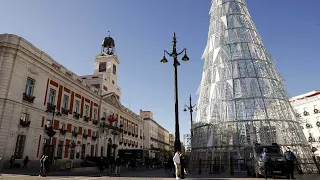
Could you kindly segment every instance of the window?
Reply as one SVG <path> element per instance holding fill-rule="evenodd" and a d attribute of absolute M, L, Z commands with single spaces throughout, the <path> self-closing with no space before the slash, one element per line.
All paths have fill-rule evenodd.
<path fill-rule="evenodd" d="M 20 120 L 21 119 L 23 121 L 28 121 L 29 119 L 29 114 L 27 113 L 22 113 L 21 116 Z"/>
<path fill-rule="evenodd" d="M 34 87 L 34 84 L 35 80 L 31 78 L 28 77 L 27 80 L 25 90 L 25 94 L 28 96 L 32 96 Z"/>
<path fill-rule="evenodd" d="M 93 119 L 96 120 L 97 113 L 97 109 L 93 109 Z"/>
<path fill-rule="evenodd" d="M 56 91 L 56 90 L 50 88 L 49 97 L 49 102 L 51 105 L 55 105 Z"/>
<path fill-rule="evenodd" d="M 65 123 L 61 123 L 61 129 L 66 130 L 66 124 Z"/>
<path fill-rule="evenodd" d="M 69 96 L 65 95 L 64 95 L 63 100 L 63 107 L 64 109 L 68 109 L 69 101 Z"/>
<path fill-rule="evenodd" d="M 91 145 L 91 156 L 94 156 L 94 145 Z"/>
<path fill-rule="evenodd" d="M 75 125 L 73 128 L 74 133 L 75 132 L 77 132 L 77 127 Z"/>
<path fill-rule="evenodd" d="M 113 64 L 113 74 L 116 75 L 116 65 Z"/>
<path fill-rule="evenodd" d="M 63 141 L 59 141 L 58 147 L 57 150 L 57 157 L 58 159 L 62 159 L 63 147 L 64 142 Z"/>
<path fill-rule="evenodd" d="M 87 128 L 86 130 L 85 128 L 83 134 L 85 134 L 86 136 L 87 132 Z"/>
<path fill-rule="evenodd" d="M 85 107 L 85 117 L 88 117 L 89 115 L 89 105 L 86 104 Z"/>
<path fill-rule="evenodd" d="M 78 100 L 75 100 L 75 112 L 78 113 L 79 113 L 80 103 Z"/>
<path fill-rule="evenodd" d="M 18 159 L 22 159 L 23 155 L 24 148 L 26 137 L 25 135 L 18 135 L 17 137 L 15 151 L 15 158 Z"/>
<path fill-rule="evenodd" d="M 106 118 L 107 116 L 106 112 L 103 112 L 103 117 Z"/>

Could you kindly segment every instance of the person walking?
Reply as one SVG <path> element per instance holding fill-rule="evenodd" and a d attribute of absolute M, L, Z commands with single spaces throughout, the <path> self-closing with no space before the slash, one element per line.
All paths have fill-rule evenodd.
<path fill-rule="evenodd" d="M 45 177 L 45 156 L 43 155 L 40 159 L 40 166 L 39 177 L 42 177 L 40 176 Z"/>
<path fill-rule="evenodd" d="M 265 179 L 267 179 L 268 171 L 269 170 L 273 179 L 274 179 L 273 169 L 272 167 L 272 163 L 269 155 L 266 148 L 263 148 L 263 153 L 261 154 L 261 158 L 264 163 L 264 171 Z"/>
<path fill-rule="evenodd" d="M 23 161 L 23 168 L 29 168 L 27 166 L 30 161 L 28 157 L 27 155 Z"/>
<path fill-rule="evenodd" d="M 296 160 L 296 156 L 295 155 L 290 149 L 290 147 L 287 147 L 287 149 L 285 153 L 284 154 L 287 166 L 287 172 L 290 179 L 295 179 L 294 176 L 294 161 Z"/>
<path fill-rule="evenodd" d="M 179 178 L 181 169 L 180 158 L 180 153 L 181 152 L 177 151 L 174 156 L 173 159 L 176 171 L 176 175 L 175 173 L 176 179 L 180 180 L 179 179 L 181 178 Z"/>
<path fill-rule="evenodd" d="M 109 156 L 108 160 L 109 170 L 108 174 L 110 177 L 113 173 L 113 167 L 115 163 L 114 157 L 112 156 L 113 155 Z"/>
<path fill-rule="evenodd" d="M 135 171 L 136 169 L 136 162 L 135 158 L 132 158 L 130 162 L 131 170 L 131 171 Z"/>
<path fill-rule="evenodd" d="M 99 163 L 99 168 L 100 172 L 99 176 L 103 177 L 101 176 L 103 176 L 103 172 L 105 167 L 105 161 L 103 157 L 101 157 Z"/>
<path fill-rule="evenodd" d="M 15 164 L 15 159 L 14 155 L 12 155 L 9 162 L 10 164 L 10 168 L 13 168 L 14 162 Z"/>
<path fill-rule="evenodd" d="M 115 162 L 115 175 L 120 175 L 120 173 L 121 161 L 119 156 L 118 154 Z"/>

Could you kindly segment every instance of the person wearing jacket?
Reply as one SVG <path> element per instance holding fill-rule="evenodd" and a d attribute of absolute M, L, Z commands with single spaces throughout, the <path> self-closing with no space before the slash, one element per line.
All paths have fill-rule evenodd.
<path fill-rule="evenodd" d="M 265 179 L 267 179 L 267 175 L 268 171 L 269 170 L 273 179 L 274 179 L 273 169 L 272 164 L 269 153 L 268 153 L 266 148 L 263 148 L 263 153 L 261 154 L 261 158 L 264 163 L 264 171 Z"/>
<path fill-rule="evenodd" d="M 121 161 L 119 156 L 118 154 L 115 162 L 115 175 L 120 175 L 120 171 Z"/>
<path fill-rule="evenodd" d="M 101 157 L 99 163 L 100 176 L 103 176 L 103 172 L 105 167 L 105 162 L 104 157 Z"/>
<path fill-rule="evenodd" d="M 178 179 L 180 179 L 179 177 L 181 173 L 180 174 L 181 169 L 180 158 L 180 153 L 181 152 L 177 151 L 174 156 L 173 159 L 176 171 L 176 179 L 180 180 Z"/>

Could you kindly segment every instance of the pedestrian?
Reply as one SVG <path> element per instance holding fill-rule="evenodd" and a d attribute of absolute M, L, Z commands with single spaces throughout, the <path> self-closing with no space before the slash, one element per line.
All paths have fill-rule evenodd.
<path fill-rule="evenodd" d="M 45 177 L 45 172 L 46 174 L 45 169 L 45 156 L 43 155 L 40 159 L 40 166 L 39 177 L 42 177 L 40 176 Z"/>
<path fill-rule="evenodd" d="M 101 156 L 99 163 L 100 176 L 102 177 L 103 176 L 103 172 L 105 167 L 105 162 L 104 157 Z"/>
<path fill-rule="evenodd" d="M 12 155 L 9 162 L 10 164 L 10 168 L 13 168 L 14 162 L 15 164 L 15 159 L 14 155 Z"/>
<path fill-rule="evenodd" d="M 23 161 L 23 168 L 29 168 L 27 166 L 30 161 L 28 157 L 27 155 Z"/>
<path fill-rule="evenodd" d="M 131 171 L 135 171 L 136 167 L 136 162 L 135 158 L 132 158 L 130 162 L 131 167 Z"/>
<path fill-rule="evenodd" d="M 264 163 L 264 171 L 265 179 L 267 179 L 268 171 L 269 170 L 273 179 L 274 179 L 273 169 L 271 160 L 266 148 L 263 148 L 263 153 L 261 154 L 261 158 Z"/>
<path fill-rule="evenodd" d="M 185 176 L 184 172 L 185 168 L 185 158 L 183 154 L 180 155 L 180 160 L 181 168 L 180 177 L 181 179 L 185 179 L 185 177 L 183 176 Z"/>
<path fill-rule="evenodd" d="M 109 156 L 108 160 L 109 170 L 108 174 L 110 177 L 113 173 L 113 167 L 115 163 L 114 157 L 112 156 L 113 155 Z"/>
<path fill-rule="evenodd" d="M 180 153 L 181 152 L 177 151 L 174 156 L 173 159 L 176 171 L 175 173 L 176 179 L 180 179 L 179 177 L 181 173 L 180 174 L 181 170 L 180 157 Z"/>
<path fill-rule="evenodd" d="M 115 175 L 120 175 L 121 159 L 120 161 L 119 155 L 118 154 L 115 162 Z"/>
<path fill-rule="evenodd" d="M 284 154 L 286 162 L 287 168 L 287 172 L 290 179 L 294 179 L 294 161 L 296 160 L 296 156 L 295 155 L 290 149 L 290 147 L 287 147 L 287 149 L 285 153 Z"/>

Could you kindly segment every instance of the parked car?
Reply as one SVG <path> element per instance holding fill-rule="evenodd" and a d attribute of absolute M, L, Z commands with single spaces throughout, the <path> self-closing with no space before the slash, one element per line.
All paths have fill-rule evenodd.
<path fill-rule="evenodd" d="M 251 152 L 252 153 L 248 153 L 249 157 L 247 157 L 247 161 L 246 163 L 248 176 L 249 174 L 258 178 L 264 176 L 264 172 L 265 166 L 264 168 L 264 163 L 262 160 L 261 155 L 263 151 L 264 148 L 266 148 L 268 153 L 269 153 L 271 162 L 273 168 L 273 172 L 275 176 L 279 175 L 282 176 L 286 176 L 286 163 L 282 152 L 280 147 L 277 143 L 273 143 L 270 145 L 261 145 L 257 143 L 256 143 Z M 269 170 L 268 172 L 268 176 L 271 175 Z"/>

